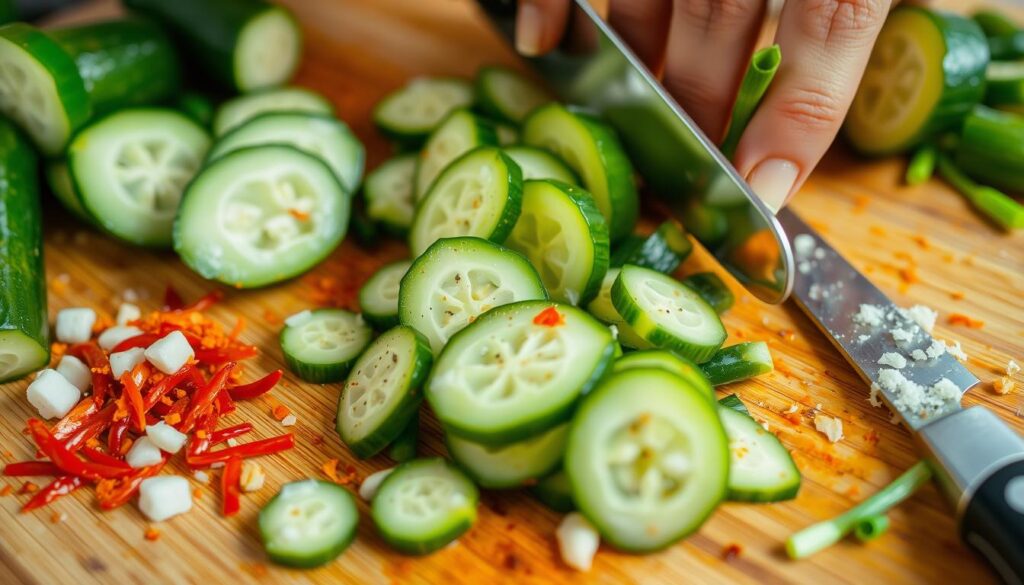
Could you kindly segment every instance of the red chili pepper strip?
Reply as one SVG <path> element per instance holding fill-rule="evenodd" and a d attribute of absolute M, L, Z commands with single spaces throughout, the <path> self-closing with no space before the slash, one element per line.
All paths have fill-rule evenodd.
<path fill-rule="evenodd" d="M 49 504 L 60 497 L 71 493 L 83 486 L 85 482 L 83 478 L 70 475 L 63 475 L 58 477 L 49 484 L 40 490 L 22 507 L 21 512 L 25 513 Z"/>
<path fill-rule="evenodd" d="M 148 478 L 157 475 L 167 462 L 166 456 L 163 461 L 154 465 L 135 470 L 122 478 L 101 480 L 97 483 L 96 492 L 101 509 L 108 510 L 116 508 L 129 501 L 134 495 L 143 481 Z"/>
<path fill-rule="evenodd" d="M 197 300 L 193 303 L 181 309 L 183 311 L 196 311 L 201 312 L 209 308 L 221 300 L 224 295 L 222 291 L 218 290 L 214 290 Z"/>
<path fill-rule="evenodd" d="M 200 370 L 194 367 L 190 375 L 191 380 L 190 381 L 195 390 L 202 388 L 207 385 L 207 381 Z"/>
<path fill-rule="evenodd" d="M 129 372 L 122 374 L 120 381 L 123 387 L 123 392 L 129 411 L 129 420 L 134 423 L 134 427 L 137 432 L 143 432 L 145 427 L 145 413 L 144 402 L 139 385 L 136 382 L 136 372 L 142 372 L 143 368 L 141 364 Z"/>
<path fill-rule="evenodd" d="M 93 448 L 86 446 L 81 449 L 82 455 L 87 459 L 93 462 L 121 469 L 127 472 L 134 470 L 124 461 L 113 456 Z"/>
<path fill-rule="evenodd" d="M 205 386 L 199 389 L 192 398 L 188 412 L 183 418 L 181 425 L 178 430 L 182 432 L 188 432 L 194 427 L 199 417 L 207 412 L 213 404 L 217 396 L 224 388 L 235 363 L 229 362 L 219 369 Z"/>
<path fill-rule="evenodd" d="M 215 412 L 202 416 L 198 422 L 198 429 L 189 440 L 186 452 L 186 458 L 206 453 L 212 445 L 212 439 L 214 431 L 219 422 L 219 417 Z"/>
<path fill-rule="evenodd" d="M 233 413 L 236 409 L 235 404 L 228 392 L 222 391 L 217 394 L 215 403 L 216 403 L 218 412 L 223 416 Z"/>
<path fill-rule="evenodd" d="M 258 352 L 257 348 L 253 346 L 241 346 L 230 348 L 200 349 L 193 346 L 195 358 L 198 362 L 212 364 L 218 364 L 235 361 L 239 361 L 256 356 Z"/>
<path fill-rule="evenodd" d="M 154 408 L 160 401 L 162 397 L 178 386 L 183 382 L 198 373 L 193 365 L 189 364 L 184 366 L 173 374 L 164 378 L 152 386 L 144 398 L 143 403 L 143 408 L 147 412 Z"/>
<path fill-rule="evenodd" d="M 105 353 L 93 341 L 88 343 L 78 344 L 68 349 L 67 353 L 83 360 L 89 367 L 92 372 L 92 385 L 93 399 L 97 405 L 103 404 L 108 396 L 113 379 L 109 373 L 109 361 Z"/>
<path fill-rule="evenodd" d="M 248 384 L 235 386 L 228 390 L 231 397 L 235 400 L 247 400 L 255 398 L 268 392 L 274 388 L 283 375 L 282 370 L 277 370 L 268 374 L 262 378 Z"/>
<path fill-rule="evenodd" d="M 240 490 L 239 483 L 241 475 L 242 460 L 239 458 L 232 458 L 227 461 L 221 477 L 222 505 L 222 514 L 227 517 L 238 513 L 240 509 Z"/>
<path fill-rule="evenodd" d="M 50 434 L 43 422 L 37 419 L 29 419 L 28 427 L 37 446 L 54 464 L 66 473 L 91 479 L 103 479 L 124 476 L 127 472 L 123 469 L 80 459 Z"/>
<path fill-rule="evenodd" d="M 565 321 L 564 315 L 558 312 L 555 307 L 548 307 L 537 314 L 533 320 L 534 325 L 550 327 L 556 327 L 564 325 Z"/>
<path fill-rule="evenodd" d="M 211 445 L 214 445 L 225 442 L 229 439 L 241 436 L 253 430 L 253 426 L 250 422 L 245 422 L 240 424 L 222 429 L 217 430 L 210 433 L 209 438 Z"/>
<path fill-rule="evenodd" d="M 126 339 L 117 344 L 111 351 L 111 353 L 115 353 L 138 347 L 147 347 L 160 339 L 160 335 L 153 333 L 144 333 L 139 335 Z"/>
<path fill-rule="evenodd" d="M 130 417 L 124 417 L 112 421 L 110 429 L 108 433 L 108 452 L 121 454 L 124 437 L 130 425 Z"/>
<path fill-rule="evenodd" d="M 97 436 L 107 429 L 111 424 L 113 416 L 116 410 L 116 405 L 112 403 L 106 406 L 102 409 L 89 417 L 78 429 L 65 433 L 54 431 L 54 437 L 58 440 L 62 440 L 66 448 L 70 451 L 74 452 L 83 446 L 91 439 Z"/>
<path fill-rule="evenodd" d="M 164 310 L 173 311 L 181 310 L 185 304 L 178 292 L 171 285 L 167 285 L 164 296 Z"/>
<path fill-rule="evenodd" d="M 46 461 L 25 461 L 6 464 L 4 468 L 3 475 L 12 477 L 19 476 L 23 477 L 30 476 L 59 476 L 63 473 L 57 466 L 50 462 Z"/>
<path fill-rule="evenodd" d="M 252 457 L 277 453 L 294 447 L 295 442 L 292 433 L 279 436 L 227 448 L 217 451 L 186 458 L 188 465 L 193 468 L 205 468 L 215 463 L 226 462 L 234 457 L 243 459 Z"/>
<path fill-rule="evenodd" d="M 93 401 L 91 396 L 83 399 L 77 404 L 60 420 L 53 427 L 52 432 L 57 440 L 63 440 L 72 435 L 88 423 L 91 417 L 96 414 L 100 410 L 98 405 Z"/>

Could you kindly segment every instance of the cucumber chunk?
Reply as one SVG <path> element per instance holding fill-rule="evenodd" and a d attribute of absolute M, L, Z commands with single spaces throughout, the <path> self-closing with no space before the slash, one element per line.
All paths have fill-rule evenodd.
<path fill-rule="evenodd" d="M 703 363 L 700 367 L 707 379 L 715 386 L 743 380 L 770 372 L 774 370 L 774 364 L 766 342 L 760 341 L 755 342 L 746 342 L 722 348 L 715 353 L 709 360 Z"/>
<path fill-rule="evenodd" d="M 572 489 L 567 476 L 563 469 L 559 470 L 539 480 L 536 485 L 531 488 L 531 493 L 545 505 L 556 512 L 567 513 L 576 509 L 572 494 Z"/>
<path fill-rule="evenodd" d="M 419 388 L 429 372 L 433 360 L 428 343 L 421 335 L 410 327 L 398 326 L 378 337 L 357 360 L 345 382 L 339 402 L 337 416 L 337 430 L 343 442 L 360 458 L 367 458 L 380 452 L 400 435 L 416 414 L 422 399 Z"/>
<path fill-rule="evenodd" d="M 174 102 L 175 108 L 186 115 L 191 118 L 205 128 L 209 128 L 211 126 L 216 106 L 214 98 L 204 93 L 193 91 L 185 91 Z"/>
<path fill-rule="evenodd" d="M 184 191 L 198 169 L 211 142 L 205 130 L 194 121 L 176 110 L 157 108 L 132 108 L 121 110 L 92 122 L 75 136 L 68 148 L 68 164 L 72 179 L 85 209 L 105 231 L 125 241 L 143 246 L 168 247 L 172 244 L 172 228 Z"/>
<path fill-rule="evenodd" d="M 1024 62 L 993 62 L 988 65 L 986 72 L 986 91 L 984 100 L 987 105 L 1002 110 L 1019 114 L 1024 114 Z"/>
<path fill-rule="evenodd" d="M 574 500 L 579 509 L 601 534 L 603 540 L 620 549 L 631 552 L 648 552 L 662 549 L 697 530 L 726 494 L 729 469 L 728 442 L 717 412 L 718 407 L 676 375 L 660 369 L 634 369 L 614 374 L 601 383 L 583 402 L 571 425 L 564 466 L 572 488 Z"/>
<path fill-rule="evenodd" d="M 546 293 L 537 272 L 529 262 L 516 252 L 479 238 L 463 237 L 439 240 L 415 260 L 401 282 L 398 305 L 400 322 L 418 330 L 429 340 L 433 352 L 437 354 L 453 335 L 484 313 L 498 306 L 518 301 L 534 299 L 546 299 Z"/>
<path fill-rule="evenodd" d="M 760 502 L 774 502 L 795 498 L 799 490 L 802 477 L 791 456 L 775 435 L 767 431 L 751 417 L 731 408 L 720 406 L 718 412 L 728 437 L 730 458 L 728 486 L 728 499 L 735 501 Z"/>
<path fill-rule="evenodd" d="M 406 143 L 417 143 L 426 138 L 451 111 L 470 105 L 473 101 L 473 88 L 464 80 L 445 78 L 416 78 L 398 90 L 390 94 L 377 104 L 373 112 L 373 119 L 378 128 L 387 136 Z"/>
<path fill-rule="evenodd" d="M 492 125 L 482 118 L 465 109 L 459 109 L 450 113 L 430 135 L 418 157 L 414 183 L 415 198 L 417 202 L 422 201 L 437 178 L 448 165 L 464 154 L 480 146 L 497 145 L 497 139 Z"/>
<path fill-rule="evenodd" d="M 556 156 L 547 151 L 534 147 L 522 145 L 507 146 L 503 150 L 521 169 L 524 181 L 529 180 L 552 179 L 573 185 L 579 185 L 579 180 L 570 168 Z"/>
<path fill-rule="evenodd" d="M 394 157 L 385 162 L 368 174 L 363 189 L 363 194 L 366 201 L 366 210 L 369 217 L 393 233 L 401 235 L 407 233 L 412 224 L 416 205 L 413 188 L 417 154 L 408 154 Z"/>
<path fill-rule="evenodd" d="M 309 479 L 285 484 L 278 493 L 260 510 L 258 522 L 261 540 L 268 555 L 273 562 L 293 567 L 308 568 L 324 565 L 334 559 L 346 549 L 355 537 L 359 516 L 355 501 L 350 492 L 340 485 L 331 482 Z"/>
<path fill-rule="evenodd" d="M 409 243 L 413 255 L 421 254 L 438 239 L 460 236 L 475 236 L 499 243 L 504 242 L 520 215 L 523 184 L 519 167 L 496 147 L 481 147 L 467 153 L 449 165 L 438 178 L 417 210 L 409 236 Z"/>
<path fill-rule="evenodd" d="M 699 392 L 707 396 L 709 400 L 714 400 L 715 396 L 714 389 L 700 367 L 689 360 L 667 350 L 652 350 L 636 351 L 617 359 L 613 368 L 613 372 L 620 372 L 632 369 L 645 369 L 656 368 L 671 372 L 679 376 L 689 383 Z"/>
<path fill-rule="evenodd" d="M 727 334 L 715 311 L 695 292 L 671 277 L 651 269 L 627 265 L 621 269 L 611 291 L 612 302 L 617 311 L 639 336 L 654 346 L 672 350 L 699 364 L 710 359 L 726 339 Z"/>
<path fill-rule="evenodd" d="M 611 290 L 619 274 L 620 268 L 611 268 L 607 272 L 602 282 L 601 287 L 597 295 L 586 307 L 587 311 L 596 318 L 614 328 L 618 342 L 627 347 L 634 349 L 647 349 L 653 347 L 651 343 L 640 337 L 620 315 L 613 305 L 611 297 Z"/>
<path fill-rule="evenodd" d="M 398 324 L 398 305 L 401 280 L 408 271 L 412 261 L 402 260 L 385 265 L 370 277 L 360 289 L 358 299 L 362 313 L 367 322 L 379 330 L 386 330 Z"/>
<path fill-rule="evenodd" d="M 610 265 L 616 267 L 628 264 L 649 268 L 667 274 L 673 273 L 692 251 L 693 247 L 685 232 L 680 225 L 672 221 L 665 221 L 648 237 L 631 236 L 622 241 L 611 256 Z"/>
<path fill-rule="evenodd" d="M 607 225 L 589 194 L 578 187 L 552 180 L 524 182 L 521 213 L 506 242 L 507 246 L 525 255 L 537 270 L 552 300 L 577 305 L 588 302 L 597 295 L 608 267 L 609 247 Z"/>
<path fill-rule="evenodd" d="M 477 73 L 476 84 L 476 98 L 480 109 L 500 119 L 517 124 L 521 123 L 529 113 L 539 106 L 553 100 L 548 93 L 518 73 L 505 67 L 492 66 L 483 68 Z"/>
<path fill-rule="evenodd" d="M 242 149 L 225 156 L 204 168 L 189 185 L 174 227 L 174 247 L 185 263 L 202 276 L 243 288 L 263 286 L 296 276 L 323 260 L 342 240 L 347 230 L 351 199 L 328 166 L 317 158 L 288 146 L 268 145 Z"/>
<path fill-rule="evenodd" d="M 384 540 L 398 551 L 414 555 L 424 555 L 446 546 L 467 531 L 476 520 L 479 494 L 473 483 L 456 467 L 439 458 L 413 460 L 399 465 L 384 479 L 372 501 L 371 514 L 373 521 Z"/>
<path fill-rule="evenodd" d="M 611 365 L 615 343 L 609 330 L 585 312 L 570 306 L 544 301 L 525 301 L 492 309 L 452 338 L 441 353 L 426 387 L 426 397 L 447 432 L 484 444 L 499 445 L 527 439 L 567 420 L 571 415 L 578 399 L 589 391 Z"/>
<path fill-rule="evenodd" d="M 680 281 L 695 291 L 720 315 L 730 308 L 734 303 L 734 295 L 717 274 L 710 272 L 694 273 Z"/>
<path fill-rule="evenodd" d="M 446 442 L 450 455 L 459 466 L 483 488 L 500 489 L 521 487 L 549 473 L 559 466 L 563 456 L 568 432 L 568 424 L 563 424 L 522 441 L 495 446 L 477 443 L 454 434 L 446 434 Z"/>
<path fill-rule="evenodd" d="M 298 87 L 284 87 L 263 90 L 235 97 L 225 102 L 217 109 L 212 125 L 214 136 L 221 136 L 251 119 L 262 114 L 272 112 L 301 112 L 328 115 L 334 115 L 334 106 L 325 97 L 309 89 Z"/>
<path fill-rule="evenodd" d="M 55 159 L 46 163 L 44 170 L 46 179 L 51 191 L 59 202 L 75 217 L 90 224 L 94 224 L 94 220 L 85 209 L 72 181 L 67 161 L 62 159 Z"/>
<path fill-rule="evenodd" d="M 373 332 L 363 321 L 360 315 L 341 309 L 319 309 L 298 314 L 290 318 L 280 334 L 280 343 L 286 362 L 291 370 L 305 381 L 320 384 L 342 381 L 350 368 L 370 342 Z"/>
<path fill-rule="evenodd" d="M 399 463 L 405 462 L 416 458 L 418 450 L 419 430 L 419 416 L 417 412 L 412 418 L 402 431 L 388 447 L 387 455 L 391 459 Z"/>
<path fill-rule="evenodd" d="M 1024 116 L 995 110 L 980 105 L 969 115 L 964 123 L 955 153 L 955 159 L 958 167 L 972 177 L 994 187 L 1015 191 L 1024 191 Z"/>

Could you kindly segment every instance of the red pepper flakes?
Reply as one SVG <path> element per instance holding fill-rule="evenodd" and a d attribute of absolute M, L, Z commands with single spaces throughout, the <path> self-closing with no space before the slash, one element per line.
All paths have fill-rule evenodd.
<path fill-rule="evenodd" d="M 789 412 L 783 413 L 783 418 L 791 424 L 796 425 L 800 425 L 802 418 L 798 410 L 794 412 Z"/>
<path fill-rule="evenodd" d="M 919 277 L 918 277 L 916 268 L 912 266 L 904 268 L 899 269 L 899 275 L 902 281 L 907 284 L 914 284 L 920 281 Z"/>
<path fill-rule="evenodd" d="M 870 226 L 869 231 L 872 235 L 879 236 L 886 236 L 887 234 L 886 230 L 879 226 Z"/>
<path fill-rule="evenodd" d="M 164 418 L 164 422 L 172 426 L 176 425 L 181 422 L 181 417 L 180 413 L 175 412 L 169 414 Z"/>
<path fill-rule="evenodd" d="M 329 459 L 323 463 L 321 469 L 325 475 L 335 483 L 340 483 L 337 473 L 337 467 L 339 463 L 339 459 Z"/>
<path fill-rule="evenodd" d="M 731 543 L 724 547 L 722 554 L 723 561 L 729 562 L 738 559 L 743 551 L 742 546 L 736 543 Z"/>
<path fill-rule="evenodd" d="M 916 235 L 911 238 L 919 247 L 925 250 L 930 249 L 931 245 L 928 239 L 922 235 Z"/>
<path fill-rule="evenodd" d="M 856 195 L 853 202 L 854 206 L 853 213 L 860 214 L 864 212 L 868 206 L 871 201 L 871 198 L 865 195 Z"/>
<path fill-rule="evenodd" d="M 37 492 L 39 488 L 38 485 L 30 481 L 26 481 L 22 486 L 18 492 L 19 495 L 31 494 Z"/>
<path fill-rule="evenodd" d="M 958 291 L 954 291 L 950 293 L 950 296 L 952 300 L 963 300 L 965 297 L 965 293 Z"/>
<path fill-rule="evenodd" d="M 152 542 L 160 539 L 161 535 L 160 531 L 154 528 L 149 528 L 144 532 L 144 538 L 148 541 Z"/>
<path fill-rule="evenodd" d="M 13 491 L 13 490 L 12 486 L 8 485 L 4 485 L 3 488 L 0 488 L 0 497 L 4 497 L 10 495 Z"/>
<path fill-rule="evenodd" d="M 291 412 L 287 406 L 280 404 L 277 405 L 272 408 L 272 415 L 275 420 L 280 421 L 287 417 Z"/>
<path fill-rule="evenodd" d="M 264 311 L 263 315 L 263 319 L 267 324 L 274 325 L 278 325 L 283 322 L 281 315 L 273 310 L 268 308 Z"/>
<path fill-rule="evenodd" d="M 780 329 L 777 333 L 781 338 L 787 341 L 791 342 L 795 340 L 795 332 L 791 330 L 787 329 Z"/>
<path fill-rule="evenodd" d="M 533 321 L 534 325 L 549 327 L 558 327 L 565 324 L 565 319 L 563 314 L 559 313 L 555 307 L 548 307 L 536 315 Z"/>
<path fill-rule="evenodd" d="M 971 318 L 966 315 L 958 313 L 949 314 L 948 321 L 951 325 L 963 325 L 969 328 L 976 329 L 980 329 L 984 327 L 984 321 Z"/>
<path fill-rule="evenodd" d="M 57 512 L 52 512 L 50 519 L 50 523 L 57 524 L 61 522 L 65 519 L 65 515 Z"/>
<path fill-rule="evenodd" d="M 198 500 L 202 498 L 204 494 L 204 492 L 199 488 L 195 488 L 193 491 L 193 498 L 194 500 Z"/>

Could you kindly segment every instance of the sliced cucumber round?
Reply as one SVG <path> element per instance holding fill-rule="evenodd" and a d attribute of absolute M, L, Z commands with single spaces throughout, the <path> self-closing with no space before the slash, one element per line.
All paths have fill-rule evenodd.
<path fill-rule="evenodd" d="M 631 233 L 638 217 L 639 201 L 633 175 L 633 168 L 614 132 L 609 126 L 585 114 L 571 112 L 563 106 L 554 103 L 539 107 L 525 120 L 522 131 L 523 141 L 527 144 L 546 149 L 557 155 L 570 166 L 581 179 L 583 187 L 592 194 L 598 207 L 608 222 L 611 240 L 615 242 Z"/>
<path fill-rule="evenodd" d="M 616 267 L 631 264 L 648 268 L 667 274 L 673 273 L 692 251 L 693 247 L 681 225 L 673 221 L 665 221 L 650 236 L 631 236 L 622 241 L 611 256 L 610 265 Z"/>
<path fill-rule="evenodd" d="M 430 135 L 418 157 L 414 181 L 414 189 L 416 201 L 422 201 L 426 196 L 431 186 L 446 167 L 462 155 L 478 147 L 497 144 L 497 138 L 493 127 L 489 122 L 466 109 L 459 109 L 450 113 Z"/>
<path fill-rule="evenodd" d="M 377 104 L 373 112 L 373 118 L 376 125 L 385 135 L 403 142 L 417 142 L 426 138 L 451 111 L 472 104 L 474 96 L 473 88 L 464 80 L 448 78 L 419 78 L 411 81 L 405 86 L 387 96 Z"/>
<path fill-rule="evenodd" d="M 73 58 L 46 34 L 26 23 L 12 23 L 0 27 L 0 112 L 20 126 L 44 155 L 53 156 L 63 151 L 73 132 L 86 122 L 92 113 L 91 104 L 87 90 Z"/>
<path fill-rule="evenodd" d="M 214 136 L 221 136 L 236 127 L 261 114 L 272 112 L 299 112 L 334 115 L 333 104 L 323 96 L 309 89 L 298 87 L 284 87 L 264 90 L 234 97 L 220 105 L 215 114 L 212 125 Z"/>
<path fill-rule="evenodd" d="M 482 110 L 498 118 L 517 124 L 523 121 L 529 113 L 539 106 L 552 100 L 551 96 L 541 88 L 518 73 L 505 67 L 493 66 L 483 68 L 477 73 L 476 84 L 476 94 L 477 102 Z"/>
<path fill-rule="evenodd" d="M 398 551 L 408 554 L 421 555 L 430 553 L 447 545 L 469 530 L 476 519 L 479 494 L 475 485 L 456 467 L 440 458 L 414 460 L 399 465 L 384 479 L 372 501 L 371 514 L 373 521 L 384 540 Z"/>
<path fill-rule="evenodd" d="M 519 167 L 496 147 L 480 147 L 465 154 L 446 168 L 433 185 L 424 200 L 420 202 L 410 231 L 409 242 L 413 255 L 419 255 L 438 239 L 460 236 L 475 236 L 499 243 L 503 242 L 513 228 L 520 214 L 522 194 L 522 179 Z"/>
<path fill-rule="evenodd" d="M 451 457 L 462 468 L 483 488 L 498 489 L 521 487 L 544 476 L 559 466 L 563 456 L 568 432 L 568 424 L 563 424 L 522 441 L 495 446 L 478 443 L 454 434 L 446 434 L 446 443 Z"/>
<path fill-rule="evenodd" d="M 722 348 L 715 353 L 709 360 L 699 366 L 710 383 L 716 386 L 746 379 L 773 371 L 774 365 L 767 343 L 760 341 L 746 342 Z"/>
<path fill-rule="evenodd" d="M 570 168 L 556 156 L 545 150 L 534 147 L 522 145 L 513 145 L 502 149 L 521 169 L 524 181 L 529 180 L 552 179 L 573 185 L 579 185 L 579 180 Z"/>
<path fill-rule="evenodd" d="M 612 287 L 619 274 L 620 268 L 610 268 L 603 279 L 600 290 L 593 300 L 586 307 L 587 311 L 599 320 L 615 329 L 618 342 L 627 347 L 634 349 L 652 349 L 653 345 L 638 335 L 632 328 L 619 314 L 612 303 L 611 294 Z"/>
<path fill-rule="evenodd" d="M 156 108 L 133 108 L 120 110 L 91 123 L 77 134 L 68 147 L 68 162 L 72 180 L 86 210 L 105 231 L 134 244 L 158 247 L 170 247 L 172 240 L 172 227 L 186 186 L 199 168 L 210 143 L 209 136 L 203 128 L 190 118 L 175 110 Z"/>
<path fill-rule="evenodd" d="M 359 291 L 358 299 L 362 313 L 367 322 L 379 330 L 386 330 L 398 324 L 398 305 L 401 280 L 408 271 L 412 261 L 403 260 L 384 265 L 365 282 Z"/>
<path fill-rule="evenodd" d="M 347 230 L 351 199 L 329 167 L 317 158 L 288 146 L 268 145 L 242 149 L 223 157 L 203 169 L 189 185 L 175 223 L 174 234 L 175 249 L 189 267 L 205 277 L 243 288 L 267 285 L 296 276 L 323 260 L 342 240 Z"/>
<path fill-rule="evenodd" d="M 302 50 L 302 37 L 301 28 L 292 14 L 283 7 L 270 5 L 258 14 L 249 19 L 238 32 L 233 55 L 233 76 L 236 87 L 243 93 L 275 86 L 286 82 L 292 77 L 300 62 Z"/>
<path fill-rule="evenodd" d="M 617 359 L 613 368 L 613 372 L 620 372 L 632 369 L 647 369 L 654 368 L 666 370 L 679 376 L 689 383 L 699 392 L 707 396 L 709 400 L 714 400 L 715 396 L 714 388 L 700 368 L 692 362 L 670 351 L 653 349 L 632 352 Z"/>
<path fill-rule="evenodd" d="M 545 505 L 556 512 L 567 513 L 576 509 L 572 494 L 572 489 L 565 471 L 561 469 L 539 480 L 536 485 L 531 488 L 531 493 Z"/>
<path fill-rule="evenodd" d="M 626 264 L 621 270 L 611 290 L 611 297 L 614 307 L 638 335 L 654 346 L 671 350 L 699 364 L 710 359 L 726 339 L 727 334 L 715 311 L 696 292 L 670 277 L 654 270 Z"/>
<path fill-rule="evenodd" d="M 288 145 L 318 157 L 330 167 L 344 187 L 352 193 L 362 179 L 365 154 L 363 146 L 344 122 L 328 115 L 297 112 L 270 112 L 256 116 L 218 139 L 207 156 L 207 163 L 214 161 L 229 153 L 246 147 L 270 144 Z"/>
<path fill-rule="evenodd" d="M 261 540 L 268 555 L 273 562 L 284 565 L 303 568 L 316 567 L 327 563 L 342 553 L 355 537 L 359 516 L 355 501 L 350 492 L 337 483 L 309 479 L 285 484 L 278 493 L 260 510 L 258 522 Z"/>
<path fill-rule="evenodd" d="M 307 382 L 324 384 L 343 380 L 353 364 L 370 342 L 374 331 L 364 323 L 360 315 L 341 309 L 320 309 L 313 311 L 305 311 L 289 318 L 280 335 L 280 342 L 286 362 L 291 370 Z"/>
<path fill-rule="evenodd" d="M 789 452 L 781 443 L 775 435 L 766 430 L 751 417 L 731 408 L 719 406 L 719 415 L 727 435 L 729 443 L 730 461 L 728 485 L 728 498 L 733 501 L 772 502 L 796 498 L 802 478 Z"/>
<path fill-rule="evenodd" d="M 418 332 L 409 327 L 399 326 L 384 333 L 370 344 L 356 362 L 345 382 L 339 402 L 337 416 L 337 430 L 343 442 L 360 458 L 367 458 L 380 452 L 400 435 L 416 414 L 422 399 L 419 389 L 432 364 L 432 356 L 428 343 Z"/>
<path fill-rule="evenodd" d="M 94 221 L 83 206 L 74 186 L 66 160 L 60 159 L 55 159 L 46 163 L 44 170 L 47 181 L 51 191 L 59 202 L 75 217 L 93 225 Z"/>
<path fill-rule="evenodd" d="M 564 466 L 573 489 L 573 498 L 580 511 L 594 524 L 605 541 L 622 550 L 633 552 L 647 552 L 661 549 L 696 531 L 726 495 L 729 467 L 728 442 L 714 404 L 675 374 L 659 369 L 634 369 L 614 374 L 603 382 L 583 402 L 571 425 Z"/>
<path fill-rule="evenodd" d="M 433 351 L 436 355 L 453 335 L 484 313 L 498 306 L 518 301 L 548 298 L 535 268 L 526 259 L 514 251 L 480 238 L 462 237 L 439 240 L 415 260 L 401 281 L 398 306 L 400 322 L 419 330 L 430 342 Z"/>
<path fill-rule="evenodd" d="M 498 445 L 527 439 L 568 419 L 574 411 L 578 398 L 586 394 L 611 365 L 615 343 L 610 331 L 588 314 L 576 308 L 547 301 L 525 301 L 492 309 L 451 339 L 440 355 L 426 387 L 426 397 L 447 431 L 483 444 Z"/>
<path fill-rule="evenodd" d="M 541 279 L 553 300 L 576 305 L 588 302 L 596 296 L 608 267 L 609 247 L 607 225 L 589 194 L 578 187 L 552 180 L 524 182 L 521 214 L 506 242 L 509 247 L 524 254 L 538 270 Z"/>
<path fill-rule="evenodd" d="M 366 211 L 368 216 L 393 233 L 401 235 L 406 234 L 412 224 L 416 205 L 413 190 L 413 184 L 417 154 L 408 154 L 394 157 L 385 162 L 367 175 L 363 190 L 363 194 L 366 201 Z"/>

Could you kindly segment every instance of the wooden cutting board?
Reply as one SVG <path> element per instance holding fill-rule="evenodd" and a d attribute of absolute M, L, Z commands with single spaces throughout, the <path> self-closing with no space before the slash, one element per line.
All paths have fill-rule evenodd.
<path fill-rule="evenodd" d="M 359 462 L 341 445 L 332 428 L 339 386 L 308 385 L 288 375 L 274 396 L 298 415 L 296 450 L 260 461 L 269 474 L 264 490 L 244 497 L 242 513 L 227 521 L 218 516 L 217 489 L 195 483 L 203 494 L 194 511 L 158 526 L 161 536 L 155 543 L 143 539 L 149 525 L 133 505 L 108 513 L 99 512 L 90 489 L 81 491 L 36 514 L 17 513 L 27 496 L 0 497 L 0 583 L 261 583 L 326 582 L 535 583 L 558 582 L 729 583 L 906 583 L 994 581 L 984 564 L 959 543 L 952 514 L 932 485 L 893 512 L 890 533 L 867 545 L 846 542 L 799 563 L 786 560 L 781 546 L 787 534 L 840 512 L 882 487 L 919 458 L 907 432 L 891 424 L 886 411 L 868 406 L 866 388 L 831 345 L 792 304 L 766 307 L 731 282 L 739 300 L 724 319 L 733 341 L 764 339 L 770 343 L 778 371 L 722 390 L 740 393 L 755 417 L 767 422 L 793 452 L 805 480 L 796 500 L 776 505 L 725 504 L 694 536 L 658 555 L 630 556 L 602 548 L 589 575 L 571 572 L 560 562 L 552 533 L 560 518 L 522 493 L 485 493 L 478 523 L 456 545 L 423 559 L 394 554 L 378 539 L 364 511 L 357 540 L 339 560 L 315 571 L 290 571 L 266 564 L 254 526 L 258 509 L 285 481 L 322 476 L 321 465 L 332 457 L 354 467 L 360 477 L 391 464 L 383 457 Z M 1023 432 L 1021 391 L 997 397 L 991 386 L 1011 357 L 1024 364 L 1024 234 L 1006 235 L 978 218 L 957 194 L 936 181 L 913 189 L 900 186 L 902 160 L 860 161 L 836 146 L 793 204 L 844 255 L 902 305 L 923 303 L 939 310 L 938 338 L 961 341 L 982 384 L 965 399 L 968 404 L 985 404 Z M 471 75 L 484 63 L 518 64 L 468 0 L 288 0 L 305 28 L 307 54 L 296 82 L 327 94 L 368 147 L 370 168 L 389 156 L 389 146 L 372 128 L 369 110 L 378 99 L 417 74 Z M 133 249 L 75 223 L 51 203 L 47 218 L 46 261 L 51 318 L 60 308 L 83 305 L 114 313 L 123 296 L 135 294 L 146 309 L 156 308 L 166 285 L 172 284 L 189 300 L 215 288 L 190 272 L 171 254 Z M 264 290 L 233 291 L 211 312 L 229 326 L 240 316 L 249 323 L 242 339 L 264 349 L 246 370 L 251 378 L 284 365 L 276 340 L 281 317 L 333 297 L 343 303 L 378 264 L 404 256 L 404 247 L 394 242 L 363 251 L 347 241 L 330 259 L 300 280 Z M 29 458 L 33 453 L 21 431 L 32 410 L 24 397 L 25 381 L 0 386 L 0 463 Z M 284 430 L 270 417 L 271 402 L 262 399 L 242 405 L 236 419 L 252 420 L 259 438 Z M 812 427 L 813 408 L 842 419 L 846 438 L 833 445 Z M 442 451 L 436 423 L 425 424 L 422 454 Z M 74 14 L 76 21 L 114 13 L 113 2 L 103 2 Z M 706 253 L 694 253 L 681 271 L 717 269 Z M 975 329 L 948 323 L 953 312 L 985 321 Z M 0 484 L 20 488 L 23 482 L 0 477 Z M 795 405 L 799 416 L 785 415 Z M 736 544 L 739 554 L 724 554 Z"/>

